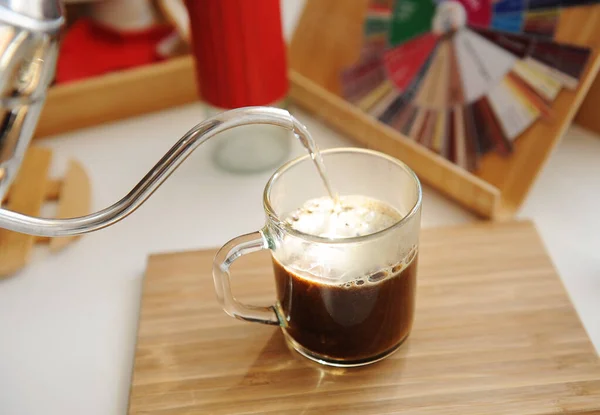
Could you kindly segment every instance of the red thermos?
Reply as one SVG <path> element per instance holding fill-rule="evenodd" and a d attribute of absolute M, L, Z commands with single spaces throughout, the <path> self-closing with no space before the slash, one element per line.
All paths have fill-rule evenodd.
<path fill-rule="evenodd" d="M 288 90 L 286 51 L 281 22 L 280 0 L 185 0 L 190 19 L 192 51 L 195 58 L 198 88 L 202 98 L 209 107 L 209 115 L 215 112 L 238 107 L 263 105 L 272 106 L 283 106 Z M 216 137 L 215 158 L 219 166 L 234 171 L 260 171 L 280 164 L 289 151 L 289 133 L 271 126 L 251 126 L 232 130 L 230 135 Z"/>

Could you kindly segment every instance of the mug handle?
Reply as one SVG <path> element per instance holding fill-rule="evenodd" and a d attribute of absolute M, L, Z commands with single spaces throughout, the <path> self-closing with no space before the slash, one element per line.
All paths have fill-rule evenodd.
<path fill-rule="evenodd" d="M 216 293 L 219 301 L 223 309 L 228 315 L 245 321 L 256 322 L 272 325 L 280 325 L 280 321 L 278 315 L 274 306 L 256 306 L 243 304 L 237 301 L 232 292 L 230 283 L 231 278 L 229 269 L 232 263 L 239 258 L 244 255 L 270 248 L 266 237 L 262 230 L 234 238 L 221 247 L 217 253 L 213 261 L 213 276 Z"/>

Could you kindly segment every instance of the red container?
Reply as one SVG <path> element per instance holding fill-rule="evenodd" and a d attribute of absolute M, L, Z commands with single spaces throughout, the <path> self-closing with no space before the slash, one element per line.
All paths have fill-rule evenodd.
<path fill-rule="evenodd" d="M 288 88 L 286 52 L 281 22 L 280 0 L 185 0 L 190 17 L 192 49 L 195 59 L 198 86 L 203 100 L 213 106 L 224 109 L 228 109 L 245 106 L 269 105 L 280 100 L 286 96 Z"/>

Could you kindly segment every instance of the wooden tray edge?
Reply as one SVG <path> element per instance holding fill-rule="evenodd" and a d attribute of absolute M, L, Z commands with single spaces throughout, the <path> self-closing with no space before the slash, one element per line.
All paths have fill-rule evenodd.
<path fill-rule="evenodd" d="M 49 91 L 34 137 L 39 138 L 127 118 L 169 108 L 198 100 L 195 76 L 193 68 L 193 59 L 191 55 L 170 59 L 166 61 L 133 69 L 112 73 L 91 79 L 53 86 Z"/>

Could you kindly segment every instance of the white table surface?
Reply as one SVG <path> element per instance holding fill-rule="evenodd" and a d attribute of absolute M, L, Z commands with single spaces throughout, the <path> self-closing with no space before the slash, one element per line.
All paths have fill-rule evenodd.
<path fill-rule="evenodd" d="M 216 247 L 238 234 L 255 230 L 262 225 L 261 194 L 270 172 L 246 177 L 222 173 L 212 165 L 206 152 L 199 148 L 139 211 L 124 221 L 104 230 L 87 235 L 59 254 L 50 256 L 44 248 L 36 248 L 31 265 L 12 278 L 0 282 L 0 415 L 57 414 L 113 415 L 126 413 L 142 280 L 147 257 L 151 253 Z M 557 149 L 535 185 L 518 217 L 533 218 L 596 349 L 600 350 L 600 151 L 600 138 L 573 127 Z M 66 134 L 39 143 L 55 150 L 54 171 L 59 174 L 70 157 L 81 161 L 89 173 L 93 186 L 93 208 L 99 209 L 111 204 L 126 193 L 182 134 L 202 119 L 203 113 L 199 103 L 146 116 Z M 477 219 L 429 189 L 425 189 L 423 227 L 464 223 Z M 296 115 L 309 126 L 322 148 L 351 145 L 349 141 L 297 110 Z M 288 37 L 303 2 L 283 1 L 285 30 Z M 296 144 L 290 157 L 303 154 L 301 147 Z M 249 219 L 241 219 L 242 211 Z"/>
<path fill-rule="evenodd" d="M 199 148 L 137 212 L 114 226 L 85 236 L 58 255 L 50 255 L 45 248 L 38 248 L 30 266 L 12 278 L 0 282 L 0 414 L 122 414 L 126 412 L 142 280 L 147 257 L 151 253 L 217 247 L 233 236 L 258 229 L 263 223 L 261 193 L 270 173 L 244 176 L 223 173 L 213 166 L 207 153 Z M 559 271 L 578 312 L 596 347 L 600 348 L 600 227 L 597 215 L 600 198 L 600 139 L 573 127 L 544 170 L 519 216 L 533 219 Z M 38 142 L 55 150 L 55 170 L 58 174 L 70 157 L 75 158 L 85 165 L 93 184 L 93 208 L 98 209 L 111 204 L 127 192 L 183 133 L 201 119 L 203 111 L 199 103 L 163 112 L 72 133 Z M 429 189 L 425 189 L 422 227 L 464 223 L 477 219 Z M 322 148 L 351 145 L 348 141 L 299 110 L 294 113 L 310 128 Z M 298 143 L 294 145 L 291 157 L 305 152 Z M 251 219 L 241 219 L 242 212 Z"/>

